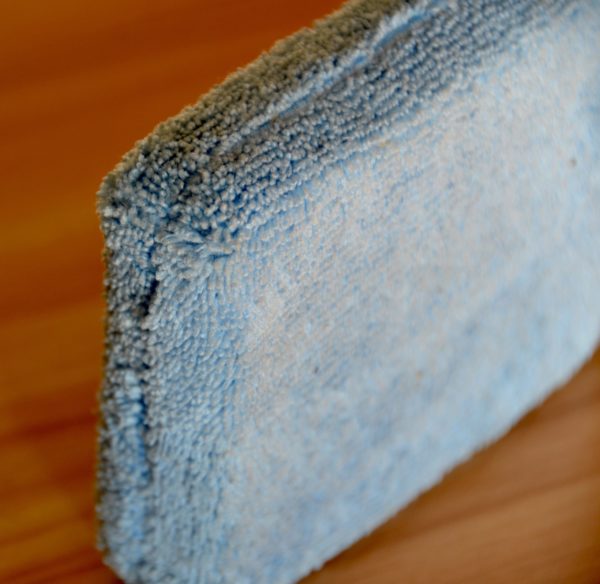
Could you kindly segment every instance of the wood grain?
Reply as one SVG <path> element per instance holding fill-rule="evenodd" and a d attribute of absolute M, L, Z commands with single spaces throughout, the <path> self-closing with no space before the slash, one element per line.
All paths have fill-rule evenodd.
<path fill-rule="evenodd" d="M 270 0 L 207 2 L 203 0 L 107 0 L 97 3 L 62 0 L 51 2 L 28 0 L 4 4 L 0 32 L 0 275 L 0 581 L 15 584 L 50 582 L 71 583 L 117 583 L 94 549 L 93 490 L 94 432 L 102 350 L 101 239 L 95 214 L 95 192 L 100 180 L 126 150 L 158 122 L 177 111 L 237 67 L 252 59 L 278 39 L 333 9 L 340 0 L 308 0 L 286 3 Z M 305 580 L 306 584 L 329 583 L 600 582 L 600 353 L 563 389 L 523 420 L 507 437 L 449 475 L 442 484 L 427 493 L 399 515 Z"/>

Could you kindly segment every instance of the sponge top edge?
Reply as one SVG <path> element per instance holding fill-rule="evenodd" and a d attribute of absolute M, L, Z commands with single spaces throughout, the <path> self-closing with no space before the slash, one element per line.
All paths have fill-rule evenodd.
<path fill-rule="evenodd" d="M 392 16 L 408 19 L 415 10 L 421 11 L 438 2 L 427 0 L 351 0 L 335 12 L 315 22 L 311 28 L 305 28 L 275 43 L 273 47 L 254 61 L 232 73 L 201 97 L 197 102 L 157 125 L 151 133 L 136 143 L 104 179 L 99 190 L 99 207 L 109 203 L 116 190 L 123 190 L 144 178 L 164 187 L 170 175 L 177 178 L 179 165 L 187 155 L 192 155 L 197 164 L 195 170 L 204 165 L 216 147 L 238 141 L 297 101 L 319 90 L 322 79 L 341 76 L 358 62 L 364 60 L 379 39 L 384 38 L 389 29 L 398 25 L 390 21 Z M 170 193 L 172 199 L 177 194 Z"/>

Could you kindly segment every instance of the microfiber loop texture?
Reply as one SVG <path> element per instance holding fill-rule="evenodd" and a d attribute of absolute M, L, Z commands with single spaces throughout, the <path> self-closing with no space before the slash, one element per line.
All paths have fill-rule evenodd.
<path fill-rule="evenodd" d="M 104 379 L 101 390 L 97 474 L 99 545 L 108 564 L 128 583 L 293 583 L 380 524 L 466 458 L 501 435 L 576 370 L 597 345 L 600 332 L 600 0 L 359 0 L 281 42 L 140 141 L 105 179 L 98 194 L 98 211 L 105 239 L 106 345 Z"/>

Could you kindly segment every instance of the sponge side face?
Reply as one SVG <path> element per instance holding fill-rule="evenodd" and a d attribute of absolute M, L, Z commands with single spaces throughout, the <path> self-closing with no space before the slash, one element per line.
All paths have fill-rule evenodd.
<path fill-rule="evenodd" d="M 600 2 L 552 1 L 480 2 L 354 2 L 331 18 L 287 41 L 145 139 L 106 180 L 99 197 L 107 260 L 107 361 L 103 391 L 98 474 L 100 539 L 108 561 L 128 582 L 293 582 L 375 527 L 469 455 L 497 437 L 573 372 L 593 349 L 600 333 L 600 58 Z"/>

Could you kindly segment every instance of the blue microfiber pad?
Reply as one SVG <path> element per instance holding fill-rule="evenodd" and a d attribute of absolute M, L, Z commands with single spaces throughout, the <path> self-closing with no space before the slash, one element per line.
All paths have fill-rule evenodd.
<path fill-rule="evenodd" d="M 101 545 L 108 563 L 129 583 L 287 583 L 295 581 L 374 528 L 476 450 L 499 436 L 580 366 L 600 337 L 600 3 L 596 0 L 361 0 L 281 43 L 138 143 L 101 185 L 99 211 L 106 244 L 106 360 L 99 434 L 98 503 Z"/>

